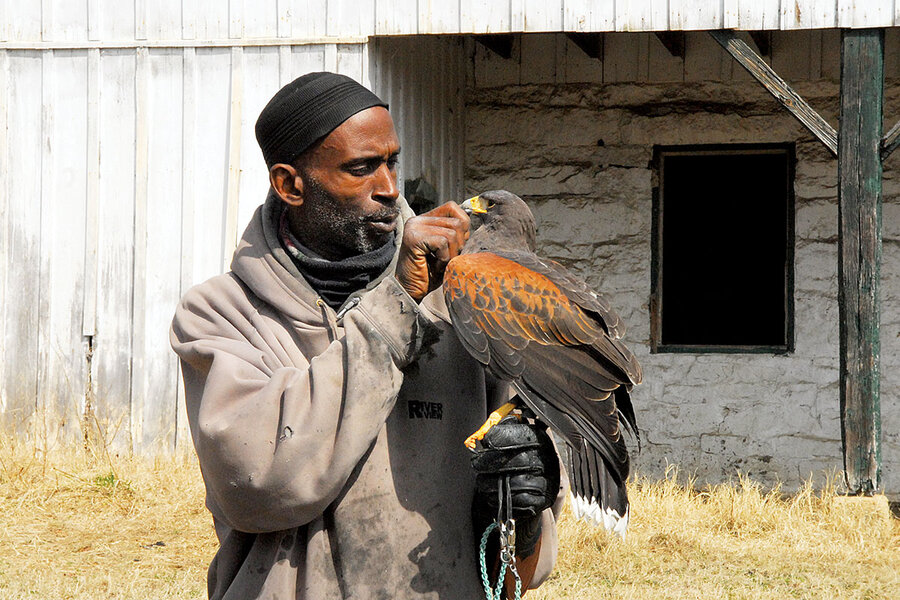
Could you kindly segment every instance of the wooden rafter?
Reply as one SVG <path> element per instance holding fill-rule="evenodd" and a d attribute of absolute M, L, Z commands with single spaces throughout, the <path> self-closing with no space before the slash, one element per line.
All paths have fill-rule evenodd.
<path fill-rule="evenodd" d="M 821 141 L 833 154 L 837 155 L 837 131 L 823 118 L 800 96 L 732 30 L 710 30 L 710 35 L 727 51 L 755 78 Z"/>
<path fill-rule="evenodd" d="M 590 32 L 586 33 L 580 32 L 567 32 L 566 36 L 574 43 L 588 56 L 603 61 L 603 34 Z"/>
<path fill-rule="evenodd" d="M 685 33 L 678 31 L 659 31 L 654 34 L 659 41 L 669 52 L 674 57 L 684 59 L 685 55 Z"/>
<path fill-rule="evenodd" d="M 759 51 L 759 54 L 763 56 L 767 56 L 771 57 L 772 35 L 771 31 L 748 31 L 749 35 Z"/>
<path fill-rule="evenodd" d="M 486 34 L 474 36 L 476 41 L 492 52 L 505 59 L 510 59 L 512 55 L 513 38 L 513 34 Z"/>

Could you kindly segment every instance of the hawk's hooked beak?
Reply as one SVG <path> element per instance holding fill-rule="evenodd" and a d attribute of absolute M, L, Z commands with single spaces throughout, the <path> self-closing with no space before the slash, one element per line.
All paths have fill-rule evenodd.
<path fill-rule="evenodd" d="M 470 214 L 473 213 L 482 215 L 487 213 L 487 201 L 483 200 L 480 195 L 465 200 L 460 206 L 465 211 Z"/>

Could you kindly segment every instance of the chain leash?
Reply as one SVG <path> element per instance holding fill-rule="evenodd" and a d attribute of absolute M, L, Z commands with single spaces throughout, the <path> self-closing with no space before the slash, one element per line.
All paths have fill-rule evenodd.
<path fill-rule="evenodd" d="M 479 556 L 482 584 L 484 589 L 486 600 L 501 600 L 504 580 L 507 570 L 511 571 L 515 579 L 515 600 L 521 600 L 521 579 L 515 563 L 515 544 L 516 538 L 515 521 L 512 517 L 511 491 L 508 475 L 501 479 L 498 489 L 499 502 L 497 520 L 488 525 L 481 539 Z M 486 552 L 487 542 L 492 531 L 499 528 L 500 539 L 500 569 L 495 589 L 492 589 L 489 579 L 486 561 Z"/>

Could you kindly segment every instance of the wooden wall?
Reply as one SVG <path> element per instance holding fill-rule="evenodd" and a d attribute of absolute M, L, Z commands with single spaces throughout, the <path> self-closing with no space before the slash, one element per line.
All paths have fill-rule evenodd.
<path fill-rule="evenodd" d="M 0 0 L 0 42 L 81 42 L 101 40 L 106 43 L 139 40 L 150 41 L 197 40 L 205 43 L 234 38 L 255 39 L 278 38 L 311 39 L 326 36 L 356 36 L 443 33 L 492 33 L 505 32 L 698 30 L 728 28 L 751 30 L 784 29 L 813 29 L 841 27 L 882 27 L 900 25 L 900 5 L 890 0 L 616 0 L 462 0 L 451 2 L 423 0 Z"/>
<path fill-rule="evenodd" d="M 457 198 L 462 188 L 462 108 L 465 74 L 461 39 L 432 38 L 412 47 L 409 40 L 356 43 L 221 40 L 221 44 L 111 47 L 100 42 L 27 49 L 0 48 L 0 424 L 22 436 L 52 445 L 82 443 L 87 432 L 118 450 L 165 452 L 190 446 L 177 363 L 168 343 L 168 326 L 177 301 L 187 288 L 227 269 L 237 239 L 265 195 L 269 180 L 252 130 L 260 110 L 279 86 L 308 71 L 329 70 L 346 74 L 377 90 L 390 102 L 404 144 L 400 167 L 400 179 L 424 176 L 447 198 Z"/>

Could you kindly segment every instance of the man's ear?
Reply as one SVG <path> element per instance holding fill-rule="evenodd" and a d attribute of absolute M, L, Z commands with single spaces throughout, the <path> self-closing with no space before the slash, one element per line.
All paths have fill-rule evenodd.
<path fill-rule="evenodd" d="M 269 171 L 270 181 L 272 187 L 284 203 L 293 206 L 300 206 L 303 202 L 303 182 L 302 178 L 295 167 L 289 164 L 279 163 L 272 166 Z"/>

